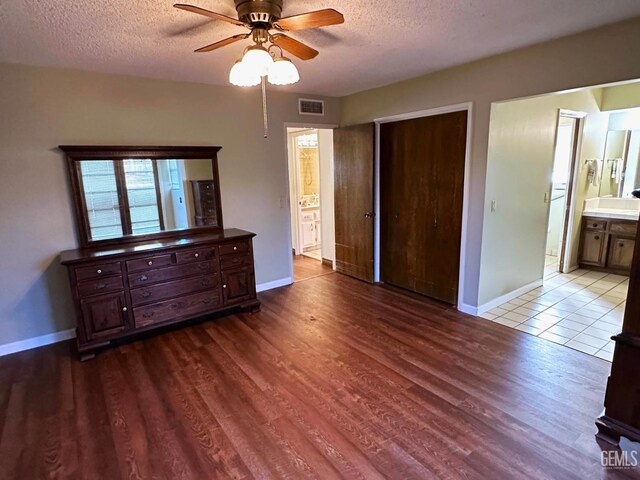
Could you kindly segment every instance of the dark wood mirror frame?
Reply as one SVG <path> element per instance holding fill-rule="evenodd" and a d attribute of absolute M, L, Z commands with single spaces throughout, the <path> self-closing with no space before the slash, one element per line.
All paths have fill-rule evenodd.
<path fill-rule="evenodd" d="M 174 238 L 188 234 L 219 232 L 223 231 L 223 221 L 219 179 L 217 154 L 223 147 L 215 146 L 102 146 L 80 145 L 62 145 L 58 147 L 65 153 L 71 182 L 75 216 L 80 246 L 84 248 L 127 243 L 134 243 L 158 239 Z M 214 184 L 218 224 L 214 226 L 202 226 L 158 232 L 149 234 L 125 235 L 113 239 L 95 240 L 91 239 L 85 199 L 77 165 L 79 161 L 94 160 L 124 160 L 126 159 L 141 159 L 164 160 L 178 159 L 182 160 L 191 159 L 210 159 L 212 163 L 213 180 Z"/>

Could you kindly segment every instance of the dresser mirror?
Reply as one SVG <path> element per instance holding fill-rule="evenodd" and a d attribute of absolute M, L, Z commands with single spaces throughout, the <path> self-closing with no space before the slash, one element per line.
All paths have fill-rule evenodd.
<path fill-rule="evenodd" d="M 608 197 L 632 198 L 631 192 L 640 187 L 640 170 L 639 166 L 640 152 L 640 130 L 610 130 L 607 134 L 604 156 L 602 164 L 602 173 L 599 197 Z"/>
<path fill-rule="evenodd" d="M 217 163 L 217 153 L 221 147 L 128 147 L 60 146 L 67 156 L 81 245 L 84 247 L 164 238 L 199 231 L 221 231 L 223 226 Z"/>

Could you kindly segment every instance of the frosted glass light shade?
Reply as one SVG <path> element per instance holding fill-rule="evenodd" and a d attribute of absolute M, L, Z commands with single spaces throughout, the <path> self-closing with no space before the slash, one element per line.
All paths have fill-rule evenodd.
<path fill-rule="evenodd" d="M 238 59 L 231 70 L 229 76 L 230 83 L 236 86 L 245 87 L 257 86 L 261 81 L 261 77 L 255 73 L 242 61 Z"/>
<path fill-rule="evenodd" d="M 268 80 L 271 84 L 278 85 L 288 85 L 296 83 L 300 80 L 299 72 L 293 63 L 287 57 L 280 57 L 275 59 L 269 69 L 268 76 Z"/>
<path fill-rule="evenodd" d="M 267 75 L 270 67 L 273 63 L 273 60 L 271 56 L 263 46 L 255 45 L 248 48 L 242 59 L 242 63 L 250 69 L 250 71 L 259 76 L 263 76 Z"/>

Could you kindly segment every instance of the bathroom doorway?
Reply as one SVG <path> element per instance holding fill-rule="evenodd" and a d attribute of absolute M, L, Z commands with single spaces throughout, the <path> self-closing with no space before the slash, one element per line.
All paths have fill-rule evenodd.
<path fill-rule="evenodd" d="M 569 243 L 570 222 L 573 203 L 574 177 L 578 155 L 580 128 L 580 118 L 585 115 L 561 110 L 558 117 L 558 122 L 551 183 L 551 190 L 547 198 L 549 204 L 549 213 L 547 225 L 547 231 L 544 272 L 545 276 L 555 272 L 568 273 Z"/>
<path fill-rule="evenodd" d="M 333 175 L 333 130 L 313 128 L 287 128 L 287 142 L 289 162 L 289 177 L 291 220 L 291 235 L 294 282 L 333 272 L 334 254 Z"/>

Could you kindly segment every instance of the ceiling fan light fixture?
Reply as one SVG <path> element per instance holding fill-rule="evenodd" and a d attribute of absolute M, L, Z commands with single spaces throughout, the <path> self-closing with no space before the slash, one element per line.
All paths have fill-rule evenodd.
<path fill-rule="evenodd" d="M 260 74 L 259 76 L 241 60 L 236 61 L 229 74 L 229 82 L 235 86 L 246 87 L 251 87 L 260 84 L 261 80 Z"/>
<path fill-rule="evenodd" d="M 246 67 L 260 76 L 264 76 L 268 74 L 270 66 L 273 64 L 273 60 L 271 56 L 265 48 L 259 45 L 252 45 L 254 46 L 248 47 L 243 57 L 242 62 Z"/>
<path fill-rule="evenodd" d="M 290 59 L 281 56 L 274 59 L 273 64 L 270 66 L 268 74 L 268 82 L 274 85 L 289 85 L 297 83 L 300 79 L 299 73 L 295 65 L 291 61 Z"/>

